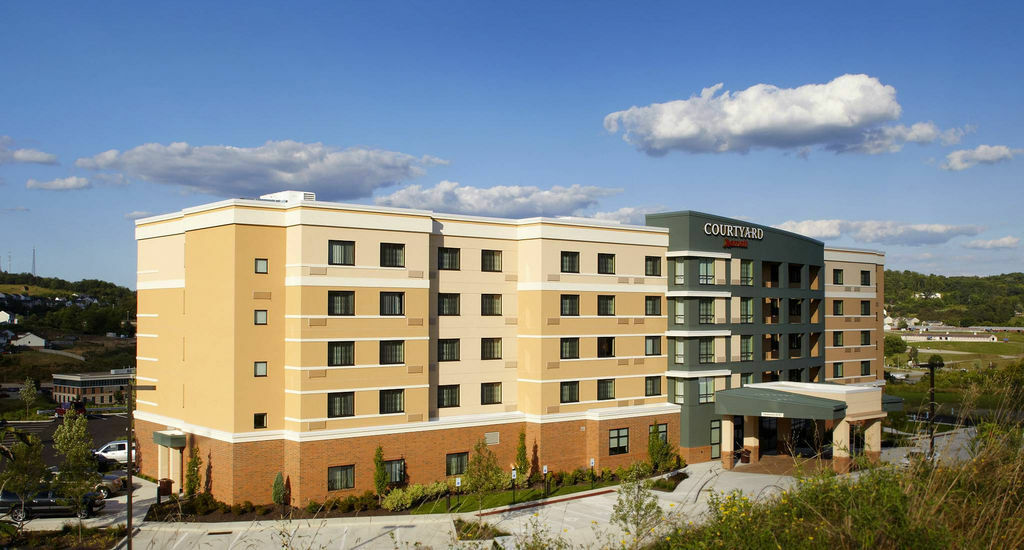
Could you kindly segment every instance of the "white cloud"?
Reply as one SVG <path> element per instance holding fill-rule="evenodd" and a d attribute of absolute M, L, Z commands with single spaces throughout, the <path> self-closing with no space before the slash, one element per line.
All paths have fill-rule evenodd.
<path fill-rule="evenodd" d="M 24 206 L 17 206 L 13 207 L 9 207 L 0 209 L 0 211 L 11 212 L 28 212 L 31 210 Z"/>
<path fill-rule="evenodd" d="M 626 224 L 641 225 L 645 225 L 645 216 L 652 213 L 663 212 L 665 208 L 641 207 L 622 207 L 617 210 L 605 212 L 596 212 L 589 216 L 600 220 L 613 221 Z"/>
<path fill-rule="evenodd" d="M 989 240 L 973 240 L 968 242 L 963 245 L 965 248 L 978 249 L 1008 249 L 1017 248 L 1020 242 L 1020 239 L 1012 236 L 1005 236 L 1005 237 Z"/>
<path fill-rule="evenodd" d="M 432 188 L 425 188 L 419 185 L 412 185 L 375 199 L 377 205 L 435 210 L 439 212 L 515 218 L 539 216 L 573 215 L 584 209 L 595 206 L 600 198 L 619 193 L 622 189 L 611 189 L 592 186 L 573 185 L 568 187 L 556 186 L 549 189 L 541 189 L 535 186 L 498 186 L 487 188 L 472 187 L 449 181 L 442 181 Z"/>
<path fill-rule="evenodd" d="M 88 179 L 76 176 L 72 176 L 65 178 L 59 178 L 49 181 L 40 181 L 33 179 L 29 179 L 26 183 L 26 189 L 36 189 L 62 191 L 87 189 L 92 187 Z"/>
<path fill-rule="evenodd" d="M 142 211 L 136 210 L 125 214 L 124 218 L 128 220 L 133 220 L 146 217 L 151 215 L 151 212 L 146 211 Z"/>
<path fill-rule="evenodd" d="M 1024 153 L 1024 149 L 1011 149 L 1004 145 L 988 146 L 990 145 L 980 145 L 974 149 L 959 150 L 951 152 L 947 156 L 947 161 L 941 166 L 944 170 L 957 171 L 961 171 L 979 164 L 994 164 L 999 162 L 1011 160 L 1014 154 Z"/>
<path fill-rule="evenodd" d="M 918 246 L 944 243 L 958 236 L 973 236 L 982 232 L 985 228 L 970 225 L 914 224 L 892 221 L 855 221 L 836 219 L 823 219 L 821 220 L 787 221 L 774 227 L 785 230 L 824 240 L 836 239 L 842 236 L 847 236 L 858 242 L 897 245 Z"/>
<path fill-rule="evenodd" d="M 27 163 L 51 165 L 57 164 L 57 156 L 53 154 L 47 153 L 37 150 L 24 148 L 14 149 L 14 140 L 8 136 L 0 136 L 0 165 L 10 163 Z"/>
<path fill-rule="evenodd" d="M 370 196 L 376 189 L 423 175 L 427 166 L 448 163 L 444 160 L 429 156 L 418 157 L 399 152 L 355 147 L 342 149 L 318 143 L 287 141 L 269 141 L 259 147 L 195 146 L 180 141 L 166 145 L 154 143 L 145 144 L 123 152 L 112 150 L 76 160 L 76 166 L 89 169 L 118 171 L 128 178 L 181 187 L 191 191 L 230 197 L 253 197 L 280 190 L 293 189 L 316 192 L 319 198 L 327 200 L 350 199 Z"/>
<path fill-rule="evenodd" d="M 673 150 L 694 153 L 746 152 L 761 148 L 793 149 L 803 153 L 810 146 L 820 146 L 833 151 L 875 153 L 898 151 L 905 142 L 930 143 L 938 139 L 944 142 L 957 142 L 964 131 L 958 129 L 942 131 L 929 121 L 908 126 L 882 126 L 899 118 L 902 110 L 896 99 L 896 89 L 864 74 L 845 74 L 825 84 L 808 84 L 794 88 L 780 88 L 767 84 L 757 84 L 739 92 L 722 91 L 722 83 L 703 89 L 698 96 L 614 112 L 605 117 L 604 126 L 610 132 L 624 131 L 623 139 L 649 155 L 663 155 Z"/>

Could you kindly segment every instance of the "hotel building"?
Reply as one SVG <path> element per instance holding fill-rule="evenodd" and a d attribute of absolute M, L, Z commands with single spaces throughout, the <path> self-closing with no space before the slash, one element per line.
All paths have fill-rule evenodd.
<path fill-rule="evenodd" d="M 138 263 L 138 381 L 158 388 L 139 395 L 136 415 L 143 474 L 172 479 L 180 489 L 187 448 L 199 447 L 215 498 L 228 502 L 268 502 L 273 479 L 280 471 L 290 483 L 294 505 L 373 489 L 373 451 L 381 445 L 392 482 L 424 483 L 463 473 L 474 444 L 484 439 L 503 465 L 512 466 L 520 431 L 525 432 L 530 460 L 537 469 L 613 468 L 645 458 L 650 433 L 677 444 L 688 463 L 717 459 L 732 468 L 734 447 L 747 448 L 755 461 L 763 449 L 791 450 L 788 443 L 809 427 L 835 426 L 837 468 L 845 468 L 851 423 L 864 425 L 866 446 L 877 453 L 884 407 L 880 388 L 868 384 L 829 384 L 830 335 L 847 321 L 826 316 L 833 291 L 881 300 L 881 256 L 840 250 L 826 258 L 823 243 L 784 231 L 696 212 L 651 215 L 644 227 L 573 218 L 498 219 L 315 201 L 313 194 L 288 191 L 252 200 L 227 200 L 137 221 Z M 867 264 L 877 266 L 869 288 L 830 287 L 832 264 L 851 275 Z M 844 365 L 873 357 L 866 347 L 840 352 Z M 837 382 L 864 382 L 867 378 L 842 376 Z"/>
<path fill-rule="evenodd" d="M 826 336 L 825 357 L 828 381 L 843 384 L 860 384 L 884 381 L 884 253 L 876 251 L 826 247 L 824 251 L 825 269 L 825 324 Z"/>

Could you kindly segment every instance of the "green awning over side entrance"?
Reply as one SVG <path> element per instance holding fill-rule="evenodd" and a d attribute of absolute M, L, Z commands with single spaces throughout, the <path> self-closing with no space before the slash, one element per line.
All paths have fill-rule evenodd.
<path fill-rule="evenodd" d="M 904 406 L 904 400 L 899 397 L 882 393 L 882 410 L 888 412 L 898 412 L 903 410 Z"/>
<path fill-rule="evenodd" d="M 154 444 L 155 444 L 170 448 L 184 448 L 186 445 L 186 436 L 181 433 L 176 433 L 164 431 L 157 431 L 153 433 Z"/>
<path fill-rule="evenodd" d="M 715 412 L 719 415 L 731 415 L 760 416 L 782 418 L 798 418 L 818 420 L 839 420 L 846 416 L 847 404 L 841 401 L 764 388 L 742 387 L 715 392 Z"/>

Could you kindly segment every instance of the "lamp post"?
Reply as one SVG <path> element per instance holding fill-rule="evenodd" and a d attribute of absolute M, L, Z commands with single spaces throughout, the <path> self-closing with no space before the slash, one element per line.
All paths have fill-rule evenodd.
<path fill-rule="evenodd" d="M 136 396 L 135 391 L 149 391 L 156 390 L 156 385 L 146 385 L 140 386 L 135 383 L 135 378 L 133 377 L 129 380 L 127 409 L 128 417 L 127 437 L 128 441 L 127 480 L 127 497 L 126 501 L 127 515 L 126 524 L 127 550 L 132 550 L 132 526 L 133 478 L 134 458 L 136 451 L 136 446 L 134 440 L 134 417 L 133 413 L 135 406 Z"/>

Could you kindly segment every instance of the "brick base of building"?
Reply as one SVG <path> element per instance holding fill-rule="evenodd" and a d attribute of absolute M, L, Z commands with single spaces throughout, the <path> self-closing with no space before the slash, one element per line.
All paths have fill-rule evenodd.
<path fill-rule="evenodd" d="M 192 447 L 198 447 L 202 460 L 201 485 L 218 500 L 231 504 L 250 501 L 256 504 L 270 503 L 273 480 L 280 471 L 290 488 L 293 505 L 301 506 L 307 503 L 373 491 L 374 453 L 379 445 L 383 450 L 384 460 L 405 459 L 406 483 L 425 484 L 446 478 L 446 454 L 467 452 L 472 455 L 474 445 L 488 434 L 497 434 L 497 443 L 489 446 L 503 469 L 512 470 L 521 430 L 526 434 L 527 456 L 536 472 L 547 466 L 550 472 L 589 468 L 591 458 L 596 469 L 613 469 L 646 459 L 650 425 L 667 424 L 669 441 L 679 441 L 679 416 L 675 414 L 660 415 L 606 420 L 588 420 L 542 423 L 513 423 L 474 427 L 413 431 L 375 436 L 335 438 L 316 441 L 296 442 L 283 439 L 241 443 L 230 443 L 193 434 L 187 434 L 179 479 L 184 479 L 184 466 Z M 137 419 L 136 428 L 141 458 L 140 471 L 154 478 L 160 477 L 158 447 L 153 441 L 153 432 L 167 427 Z M 327 472 L 329 467 L 355 465 L 354 488 L 336 491 L 327 491 Z M 629 452 L 613 455 L 609 451 L 609 429 L 629 428 Z M 693 458 L 682 455 L 689 463 Z M 710 457 L 710 446 L 704 454 Z"/>
<path fill-rule="evenodd" d="M 685 460 L 687 464 L 692 464 L 706 462 L 712 460 L 711 455 L 711 446 L 703 446 L 699 447 L 679 447 L 680 457 Z"/>

